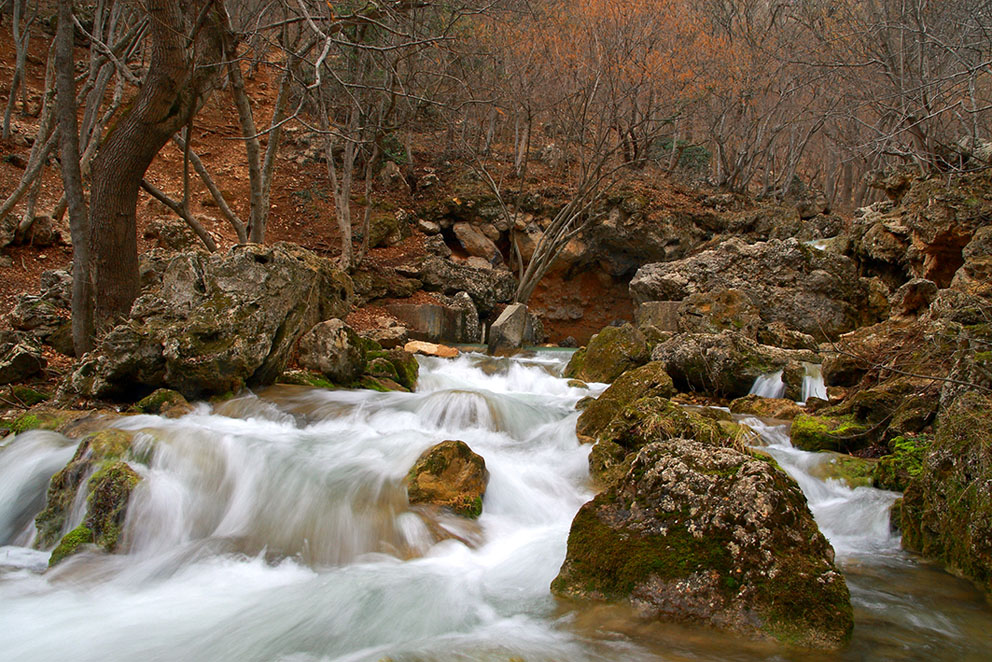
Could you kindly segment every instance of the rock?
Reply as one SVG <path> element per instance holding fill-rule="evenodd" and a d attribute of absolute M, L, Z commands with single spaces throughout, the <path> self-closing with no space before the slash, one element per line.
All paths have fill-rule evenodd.
<path fill-rule="evenodd" d="M 435 255 L 429 255 L 414 266 L 397 267 L 398 274 L 421 279 L 425 290 L 451 295 L 464 291 L 470 295 L 480 313 L 487 314 L 493 310 L 497 303 L 511 303 L 516 290 L 516 280 L 511 272 L 500 269 L 481 269 L 459 264 Z"/>
<path fill-rule="evenodd" d="M 335 268 L 332 262 L 289 243 L 264 246 L 251 244 L 235 247 L 225 254 L 183 253 L 172 258 L 132 306 L 131 319 L 107 332 L 98 349 L 82 359 L 70 382 L 77 393 L 100 398 L 126 397 L 164 387 L 175 389 L 190 399 L 235 392 L 247 386 L 270 384 L 283 372 L 298 339 L 318 322 L 348 314 L 353 288 L 349 277 Z"/>
<path fill-rule="evenodd" d="M 400 210 L 393 214 L 386 214 L 374 215 L 370 218 L 369 229 L 369 247 L 393 246 L 411 235 L 407 212 Z"/>
<path fill-rule="evenodd" d="M 40 298 L 51 303 L 57 307 L 66 310 L 71 310 L 72 284 L 72 275 L 66 270 L 61 269 L 57 270 L 51 270 L 43 272 L 40 278 Z"/>
<path fill-rule="evenodd" d="M 365 350 L 359 335 L 340 319 L 332 319 L 320 323 L 311 328 L 299 341 L 299 363 L 302 368 L 321 374 L 335 384 L 349 384 L 365 372 L 366 364 Z"/>
<path fill-rule="evenodd" d="M 828 416 L 801 414 L 793 420 L 790 432 L 791 443 L 794 447 L 808 451 L 821 451 L 826 450 L 847 453 L 864 448 L 870 442 L 868 426 L 851 415 L 841 416 Z"/>
<path fill-rule="evenodd" d="M 144 235 L 145 238 L 155 240 L 157 247 L 171 251 L 207 250 L 201 240 L 184 220 L 170 215 L 151 219 Z"/>
<path fill-rule="evenodd" d="M 420 354 L 445 358 L 456 358 L 459 354 L 459 350 L 455 348 L 443 345 L 420 341 L 410 341 L 404 346 L 404 350 L 412 354 Z"/>
<path fill-rule="evenodd" d="M 930 452 L 926 454 L 919 474 L 911 480 L 905 492 L 901 509 L 902 543 L 905 548 L 940 562 L 954 573 L 970 578 L 987 594 L 992 594 L 992 468 L 992 397 L 971 391 L 960 396 L 941 412 Z"/>
<path fill-rule="evenodd" d="M 355 271 L 352 275 L 356 297 L 363 302 L 369 302 L 384 298 L 405 298 L 409 297 L 422 288 L 422 282 L 414 278 L 408 278 L 397 273 L 396 269 L 386 266 L 377 266 L 373 268 L 364 267 Z"/>
<path fill-rule="evenodd" d="M 414 354 L 402 349 L 395 348 L 384 350 L 374 350 L 367 351 L 367 357 L 369 361 L 369 367 L 368 372 L 374 376 L 385 376 L 391 379 L 404 389 L 413 392 L 416 388 L 419 376 L 419 364 Z M 372 366 L 372 362 L 376 362 L 383 374 L 377 375 Z M 381 361 L 388 362 L 392 368 L 385 368 Z"/>
<path fill-rule="evenodd" d="M 406 480 L 409 502 L 413 504 L 428 504 L 450 509 L 458 515 L 474 519 L 482 514 L 483 500 L 489 476 L 484 459 L 475 453 L 462 441 L 448 440 L 434 446 L 423 453 L 408 474 Z"/>
<path fill-rule="evenodd" d="M 415 339 L 433 342 L 444 341 L 456 343 L 474 343 L 480 341 L 481 331 L 478 312 L 473 301 L 466 292 L 462 292 L 443 303 L 435 304 L 412 304 L 396 303 L 387 305 L 386 310 L 406 326 L 408 335 Z"/>
<path fill-rule="evenodd" d="M 732 413 L 739 414 L 745 414 L 782 420 L 791 420 L 803 412 L 803 408 L 794 401 L 786 399 L 770 398 L 764 398 L 757 395 L 748 395 L 732 401 L 729 408 Z"/>
<path fill-rule="evenodd" d="M 587 382 L 611 382 L 626 371 L 647 363 L 649 356 L 649 351 L 646 339 L 643 334 L 631 325 L 626 323 L 618 327 L 606 327 L 591 338 L 587 347 L 573 354 L 563 374 L 568 378 L 577 378 Z"/>
<path fill-rule="evenodd" d="M 849 639 L 853 623 L 849 594 L 842 574 L 833 565 L 833 551 L 818 529 L 797 485 L 770 463 L 728 448 L 717 448 L 698 441 L 676 439 L 649 444 L 640 450 L 625 478 L 582 507 L 571 525 L 566 558 L 551 588 L 555 595 L 574 599 L 619 602 L 633 606 L 641 617 L 669 621 L 698 623 L 804 647 L 839 648 Z"/>
<path fill-rule="evenodd" d="M 38 348 L 23 342 L 13 344 L 7 343 L 0 344 L 0 384 L 8 384 L 21 381 L 40 373 L 47 367 L 47 362 L 42 356 L 41 352 Z"/>
<path fill-rule="evenodd" d="M 727 330 L 739 331 L 748 338 L 755 339 L 759 329 L 763 324 L 758 312 L 747 297 L 737 290 L 719 290 L 710 292 L 692 294 L 684 299 L 679 305 L 678 313 L 679 317 L 678 331 L 688 333 L 708 333 L 715 334 Z"/>
<path fill-rule="evenodd" d="M 417 228 L 419 231 L 426 235 L 438 235 L 441 231 L 441 226 L 437 223 L 429 220 L 418 218 L 416 222 Z"/>
<path fill-rule="evenodd" d="M 953 289 L 988 300 L 992 299 L 992 226 L 985 226 L 977 229 L 969 242 L 962 251 L 963 265 L 955 273 L 950 285 Z"/>
<path fill-rule="evenodd" d="M 134 440 L 134 434 L 116 429 L 106 429 L 87 436 L 82 440 L 69 463 L 52 477 L 48 489 L 45 509 L 36 517 L 37 536 L 34 544 L 37 549 L 50 548 L 61 539 L 63 528 L 77 498 L 78 491 L 82 486 L 90 495 L 101 482 L 101 472 L 113 479 L 127 472 L 117 466 L 129 451 Z M 91 476 L 84 487 L 82 482 L 87 476 Z M 96 527 L 103 531 L 103 524 L 97 523 Z M 96 532 L 93 525 L 89 525 L 90 530 Z M 119 512 L 125 505 L 120 504 Z"/>
<path fill-rule="evenodd" d="M 179 418 L 193 411 L 192 405 L 178 392 L 170 389 L 158 389 L 148 396 L 140 400 L 134 405 L 133 410 L 139 413 L 161 415 L 167 418 Z"/>
<path fill-rule="evenodd" d="M 729 435 L 724 432 L 719 422 L 684 408 L 663 397 L 643 397 L 629 403 L 619 410 L 609 423 L 597 436 L 597 442 L 590 453 L 589 462 L 591 476 L 601 484 L 608 485 L 620 480 L 627 472 L 636 453 L 645 445 L 652 442 L 680 438 L 691 439 L 711 445 L 728 445 Z"/>
<path fill-rule="evenodd" d="M 488 346 L 489 355 L 520 349 L 524 344 L 528 320 L 527 305 L 520 303 L 515 303 L 505 308 L 489 329 Z"/>
<path fill-rule="evenodd" d="M 680 314 L 681 301 L 647 301 L 640 304 L 636 309 L 634 314 L 635 324 L 642 332 L 648 327 L 653 327 L 659 331 L 675 334 L 680 332 Z"/>
<path fill-rule="evenodd" d="M 811 335 L 790 329 L 780 322 L 773 322 L 762 326 L 757 331 L 756 339 L 760 344 L 783 349 L 809 350 L 816 352 L 819 348 L 816 339 Z"/>
<path fill-rule="evenodd" d="M 670 398 L 676 393 L 671 379 L 660 362 L 652 362 L 643 366 L 627 371 L 620 376 L 597 398 L 585 407 L 576 424 L 576 431 L 581 443 L 593 443 L 622 409 L 639 398 L 653 397 Z"/>
<path fill-rule="evenodd" d="M 894 438 L 890 442 L 889 447 L 892 452 L 879 459 L 873 477 L 873 484 L 876 488 L 901 492 L 905 492 L 912 480 L 917 478 L 922 473 L 925 461 L 932 445 L 932 435 L 908 435 Z"/>
<path fill-rule="evenodd" d="M 931 303 L 936 296 L 938 291 L 937 285 L 932 281 L 918 278 L 911 280 L 904 284 L 894 293 L 890 299 L 891 315 L 896 316 L 908 316 L 927 311 Z"/>
<path fill-rule="evenodd" d="M 675 262 L 647 264 L 640 268 L 630 284 L 630 293 L 636 304 L 648 301 L 680 301 L 693 294 L 735 289 L 747 297 L 765 322 L 782 321 L 787 327 L 818 337 L 832 337 L 863 324 L 873 322 L 887 312 L 871 308 L 868 284 L 858 278 L 856 266 L 850 259 L 824 252 L 802 244 L 795 239 L 767 241 L 749 245 L 739 238 L 731 238 L 714 248 Z"/>
<path fill-rule="evenodd" d="M 9 314 L 10 325 L 14 330 L 26 331 L 43 342 L 57 333 L 64 327 L 71 324 L 68 314 L 68 309 L 60 307 L 51 301 L 40 296 L 21 294 L 18 298 L 18 302 Z"/>
<path fill-rule="evenodd" d="M 802 350 L 787 350 L 761 345 L 734 331 L 725 331 L 719 334 L 680 334 L 656 346 L 652 352 L 652 360 L 661 362 L 679 390 L 700 392 L 718 396 L 735 398 L 747 395 L 758 377 L 781 370 L 786 388 L 785 398 L 798 400 L 801 395 L 802 378 L 805 374 L 805 363 L 820 363 L 816 353 Z"/>
<path fill-rule="evenodd" d="M 409 339 L 409 335 L 406 327 L 397 324 L 394 326 L 380 327 L 362 332 L 362 336 L 375 342 L 384 349 L 391 349 L 403 346 Z"/>
<path fill-rule="evenodd" d="M 869 487 L 873 485 L 877 465 L 877 461 L 838 453 L 824 452 L 819 454 L 821 461 L 810 469 L 810 474 L 822 480 L 830 479 L 842 481 L 849 487 L 853 489 L 860 487 Z"/>
<path fill-rule="evenodd" d="M 493 241 L 488 237 L 477 227 L 466 222 L 458 222 L 453 225 L 453 231 L 462 247 L 468 255 L 482 258 L 492 263 L 498 263 L 502 261 L 502 257 Z"/>

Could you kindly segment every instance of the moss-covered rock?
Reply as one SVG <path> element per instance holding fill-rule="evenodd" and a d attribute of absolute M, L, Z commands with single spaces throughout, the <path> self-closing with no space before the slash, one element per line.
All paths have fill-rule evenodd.
<path fill-rule="evenodd" d="M 817 528 L 798 485 L 768 462 L 734 450 L 683 439 L 652 443 L 640 450 L 624 478 L 582 507 L 572 523 L 565 562 L 551 587 L 555 595 L 574 599 L 628 603 L 641 615 L 654 619 L 705 624 L 803 647 L 836 648 L 847 642 L 853 623 L 849 594 L 843 577 L 833 563 L 833 551 Z"/>
<path fill-rule="evenodd" d="M 49 400 L 52 396 L 48 393 L 23 385 L 13 385 L 11 388 L 11 394 L 15 400 L 28 407 L 31 407 Z"/>
<path fill-rule="evenodd" d="M 160 414 L 169 418 L 178 418 L 192 411 L 192 407 L 183 395 L 176 391 L 168 389 L 158 389 L 135 404 L 132 409 L 138 413 L 149 414 Z"/>
<path fill-rule="evenodd" d="M 803 412 L 803 408 L 794 401 L 782 398 L 766 398 L 756 395 L 748 395 L 732 401 L 729 407 L 732 413 L 741 414 L 748 414 L 756 416 L 785 420 L 791 420 Z"/>
<path fill-rule="evenodd" d="M 94 543 L 93 533 L 85 524 L 81 524 L 64 536 L 51 554 L 48 563 L 49 567 L 55 566 L 64 559 L 80 551 L 80 547 Z"/>
<path fill-rule="evenodd" d="M 413 504 L 428 504 L 450 509 L 457 514 L 470 518 L 476 518 L 481 515 L 483 500 L 489 476 L 484 459 L 475 453 L 463 441 L 449 440 L 433 446 L 421 455 L 406 477 L 406 484 L 409 502 Z"/>
<path fill-rule="evenodd" d="M 961 395 L 939 416 L 931 451 L 926 454 L 919 474 L 911 480 L 905 492 L 901 511 L 902 541 L 904 547 L 939 561 L 952 571 L 973 580 L 987 593 L 992 593 L 992 397 L 973 392 Z"/>
<path fill-rule="evenodd" d="M 840 453 L 824 452 L 825 458 L 817 465 L 811 469 L 811 473 L 815 476 L 822 479 L 833 479 L 842 481 L 852 488 L 872 486 L 878 464 L 876 460 L 861 458 Z"/>
<path fill-rule="evenodd" d="M 405 388 L 412 392 L 416 389 L 419 377 L 419 364 L 415 355 L 402 349 L 398 348 L 386 351 L 385 357 L 392 365 L 396 373 L 395 380 Z"/>
<path fill-rule="evenodd" d="M 905 491 L 911 480 L 919 476 L 922 471 L 925 458 L 930 449 L 932 442 L 932 437 L 928 435 L 910 435 L 896 437 L 890 441 L 891 453 L 879 459 L 874 475 L 873 486 L 883 489 L 897 491 Z"/>
<path fill-rule="evenodd" d="M 663 365 L 657 362 L 653 362 L 626 372 L 620 376 L 595 400 L 591 400 L 582 407 L 576 406 L 583 411 L 576 424 L 576 431 L 582 443 L 593 443 L 601 432 L 621 409 L 634 400 L 644 397 L 659 397 L 668 398 L 674 395 L 675 389 L 671 379 L 665 371 Z"/>
<path fill-rule="evenodd" d="M 848 453 L 866 447 L 870 440 L 868 434 L 870 428 L 850 415 L 836 416 L 801 414 L 792 421 L 790 433 L 792 445 L 800 449 L 810 451 L 830 451 Z"/>
<path fill-rule="evenodd" d="M 628 323 L 618 327 L 606 327 L 592 337 L 588 345 L 582 353 L 575 352 L 563 375 L 568 378 L 575 378 L 590 382 L 612 382 L 623 373 L 646 363 L 649 359 L 649 350 L 646 338 L 638 329 Z"/>
<path fill-rule="evenodd" d="M 117 551 L 130 497 L 141 478 L 126 462 L 119 461 L 106 461 L 88 481 L 87 513 L 84 522 L 93 534 L 94 542 L 107 552 Z"/>
<path fill-rule="evenodd" d="M 101 466 L 123 458 L 132 446 L 134 439 L 134 433 L 116 429 L 108 429 L 86 436 L 80 443 L 68 464 L 53 476 L 49 484 L 45 509 L 35 518 L 37 533 L 35 546 L 40 549 L 49 548 L 59 540 L 72 506 L 81 487 L 88 490 L 92 489 L 92 485 L 83 486 L 83 481 L 87 476 L 99 474 Z"/>

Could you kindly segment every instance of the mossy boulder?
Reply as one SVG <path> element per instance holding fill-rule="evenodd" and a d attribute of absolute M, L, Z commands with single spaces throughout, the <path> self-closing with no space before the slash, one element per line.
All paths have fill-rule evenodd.
<path fill-rule="evenodd" d="M 606 327 L 592 337 L 584 351 L 575 353 L 564 371 L 564 377 L 575 378 L 588 382 L 611 382 L 625 372 L 648 362 L 650 353 L 646 338 L 637 328 L 629 324 L 616 327 Z"/>
<path fill-rule="evenodd" d="M 905 491 L 912 480 L 921 474 L 926 456 L 930 449 L 933 438 L 929 435 L 908 435 L 894 438 L 890 442 L 891 453 L 879 459 L 874 475 L 874 486 L 883 489 L 897 491 Z"/>
<path fill-rule="evenodd" d="M 866 447 L 870 441 L 868 426 L 851 415 L 836 416 L 801 414 L 793 420 L 790 431 L 791 443 L 797 448 L 809 451 L 830 451 L 848 453 Z"/>
<path fill-rule="evenodd" d="M 861 458 L 840 453 L 824 452 L 822 460 L 819 464 L 811 468 L 810 472 L 815 476 L 822 479 L 835 479 L 843 482 L 853 489 L 859 487 L 869 487 L 873 485 L 878 464 L 876 460 Z"/>
<path fill-rule="evenodd" d="M 672 380 L 665 371 L 662 363 L 652 362 L 645 365 L 623 373 L 597 398 L 586 403 L 576 425 L 576 431 L 582 443 L 593 443 L 598 435 L 627 404 L 643 397 L 657 397 L 668 398 L 676 394 Z"/>
<path fill-rule="evenodd" d="M 299 343 L 299 363 L 302 368 L 321 374 L 331 381 L 340 384 L 347 384 L 355 380 L 366 371 L 366 353 L 363 340 L 353 329 L 340 319 L 331 319 L 319 323 L 304 334 Z"/>
<path fill-rule="evenodd" d="M 402 349 L 397 348 L 389 350 L 382 350 L 386 353 L 381 356 L 390 362 L 396 374 L 395 381 L 411 392 L 415 390 L 419 379 L 419 364 L 415 355 Z"/>
<path fill-rule="evenodd" d="M 782 420 L 792 420 L 803 412 L 803 408 L 794 401 L 782 398 L 766 398 L 756 395 L 749 395 L 736 399 L 730 403 L 730 412 L 738 414 L 745 414 Z"/>
<path fill-rule="evenodd" d="M 973 392 L 961 395 L 939 416 L 932 445 L 924 460 L 919 474 L 911 480 L 905 491 L 901 510 L 902 542 L 905 548 L 941 562 L 952 572 L 973 579 L 987 594 L 992 594 L 992 397 Z"/>
<path fill-rule="evenodd" d="M 94 543 L 93 532 L 84 524 L 80 524 L 62 538 L 50 556 L 48 564 L 51 568 L 66 558 L 78 552 L 83 547 Z"/>
<path fill-rule="evenodd" d="M 58 542 L 80 488 L 91 492 L 94 486 L 92 479 L 99 475 L 102 469 L 115 463 L 126 455 L 134 442 L 134 433 L 116 429 L 107 429 L 102 431 L 93 433 L 83 438 L 67 465 L 54 475 L 49 484 L 45 509 L 35 518 L 37 533 L 35 544 L 36 548 L 43 549 L 49 548 Z M 93 477 L 83 485 L 88 476 Z"/>
<path fill-rule="evenodd" d="M 158 389 L 139 401 L 133 406 L 133 410 L 138 413 L 162 415 L 168 418 L 177 418 L 191 412 L 193 408 L 182 394 L 170 389 Z"/>
<path fill-rule="evenodd" d="M 833 550 L 818 529 L 797 485 L 769 462 L 734 450 L 681 438 L 649 444 L 640 450 L 625 477 L 582 507 L 571 525 L 565 562 L 551 586 L 553 594 L 564 598 L 629 604 L 644 618 L 703 624 L 802 647 L 839 648 L 849 639 L 853 623 L 849 592 L 844 579 L 833 563 Z"/>
<path fill-rule="evenodd" d="M 427 504 L 448 509 L 459 515 L 473 519 L 481 515 L 483 500 L 489 476 L 484 459 L 472 451 L 463 441 L 449 440 L 433 446 L 421 455 L 406 477 L 406 484 L 409 502 L 413 504 Z"/>
<path fill-rule="evenodd" d="M 271 384 L 285 369 L 300 337 L 318 322 L 348 314 L 353 293 L 352 279 L 336 268 L 333 262 L 294 245 L 281 243 L 270 246 L 251 244 L 238 246 L 225 253 L 205 254 L 193 251 L 171 256 L 148 272 L 148 283 L 131 308 L 129 319 L 110 330 L 102 339 L 99 347 L 80 362 L 70 381 L 71 390 L 91 397 L 130 400 L 159 388 L 171 388 L 191 399 L 238 391 L 245 387 Z"/>
<path fill-rule="evenodd" d="M 619 478 L 633 460 L 634 455 L 644 446 L 653 442 L 678 438 L 686 438 L 712 445 L 721 445 L 729 441 L 729 435 L 725 433 L 719 422 L 693 411 L 688 410 L 662 397 L 639 398 L 621 408 L 599 435 L 589 461 L 591 474 L 597 481 L 607 485 Z"/>

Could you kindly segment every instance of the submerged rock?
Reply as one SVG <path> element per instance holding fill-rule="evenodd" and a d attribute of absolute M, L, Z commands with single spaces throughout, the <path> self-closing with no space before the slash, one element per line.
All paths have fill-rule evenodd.
<path fill-rule="evenodd" d="M 623 480 L 583 506 L 571 525 L 566 558 L 551 588 L 558 597 L 631 604 L 643 618 L 704 624 L 802 647 L 838 648 L 848 640 L 853 624 L 849 593 L 843 576 L 833 564 L 833 550 L 818 529 L 797 485 L 769 462 L 736 451 L 682 438 L 653 443 L 641 449 Z"/>
<path fill-rule="evenodd" d="M 636 328 L 628 323 L 618 327 L 606 327 L 591 338 L 587 347 L 573 354 L 564 372 L 564 377 L 580 379 L 587 382 L 611 382 L 625 372 L 644 364 L 649 360 L 650 352 L 645 336 Z"/>
<path fill-rule="evenodd" d="M 927 453 L 917 476 L 912 479 L 906 489 L 901 508 L 902 543 L 905 548 L 941 562 L 951 571 L 972 579 L 988 594 L 992 594 L 992 397 L 973 392 L 961 395 L 940 414 L 931 450 Z"/>
<path fill-rule="evenodd" d="M 489 475 L 483 458 L 475 453 L 462 441 L 448 440 L 434 446 L 423 453 L 408 474 L 406 480 L 409 503 L 414 504 L 428 504 L 449 509 L 457 514 L 474 519 L 480 515 Z"/>

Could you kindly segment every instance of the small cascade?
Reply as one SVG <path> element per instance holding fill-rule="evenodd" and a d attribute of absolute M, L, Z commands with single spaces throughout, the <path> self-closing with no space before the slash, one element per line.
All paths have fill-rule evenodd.
<path fill-rule="evenodd" d="M 779 371 L 762 375 L 757 377 L 748 395 L 755 395 L 765 398 L 782 398 L 785 393 L 786 387 L 782 379 L 784 371 L 780 370 Z"/>
<path fill-rule="evenodd" d="M 800 404 L 804 404 L 809 398 L 814 397 L 824 400 L 828 399 L 826 388 L 822 372 L 822 365 L 804 362 L 805 374 L 803 378 Z"/>

